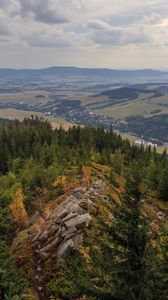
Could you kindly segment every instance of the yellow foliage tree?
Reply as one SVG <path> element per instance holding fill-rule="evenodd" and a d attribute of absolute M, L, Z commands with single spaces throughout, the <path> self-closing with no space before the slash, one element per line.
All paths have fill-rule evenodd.
<path fill-rule="evenodd" d="M 83 180 L 82 180 L 84 185 L 86 186 L 90 184 L 91 178 L 91 171 L 90 167 L 86 166 L 84 166 L 82 170 L 83 174 Z"/>
<path fill-rule="evenodd" d="M 60 176 L 57 180 L 53 182 L 52 186 L 54 187 L 58 187 L 60 185 L 64 186 L 66 183 L 66 176 Z"/>
<path fill-rule="evenodd" d="M 22 225 L 26 225 L 28 221 L 28 219 L 26 211 L 24 205 L 24 197 L 23 192 L 21 188 L 18 188 L 15 193 L 11 196 L 12 198 L 12 204 L 10 205 L 9 206 L 10 209 L 14 220 L 18 223 Z"/>

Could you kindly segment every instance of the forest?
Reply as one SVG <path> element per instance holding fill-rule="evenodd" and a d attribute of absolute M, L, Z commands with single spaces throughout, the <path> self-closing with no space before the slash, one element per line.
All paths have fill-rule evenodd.
<path fill-rule="evenodd" d="M 122 124 L 120 129 L 124 132 L 128 132 L 128 131 L 132 132 L 138 136 L 140 136 L 147 140 L 152 140 L 152 137 L 159 144 L 167 143 L 168 139 L 167 133 L 168 115 L 166 114 L 160 114 L 152 116 L 146 118 L 143 116 L 132 116 L 127 118 L 126 120 L 127 124 L 123 126 Z"/>
<path fill-rule="evenodd" d="M 53 129 L 48 121 L 35 117 L 21 121 L 16 120 L 8 124 L 0 124 L 0 299 L 12 300 L 61 299 L 86 299 L 143 300 L 168 299 L 168 227 L 167 223 L 168 211 L 168 162 L 166 150 L 161 155 L 150 147 L 138 146 L 124 140 L 110 129 L 74 126 L 65 131 L 63 128 Z M 41 298 L 34 290 L 29 257 L 17 255 L 22 246 L 13 246 L 14 242 L 19 234 L 27 230 L 30 218 L 38 210 L 42 215 L 44 207 L 62 195 L 83 183 L 81 178 L 85 178 L 85 186 L 91 183 L 96 176 L 101 176 L 101 180 L 108 186 L 109 203 L 97 203 L 97 210 L 92 209 L 93 221 L 84 232 L 84 244 L 82 248 L 68 257 L 64 264 L 58 271 L 53 262 L 50 268 L 44 267 L 45 298 Z M 25 246 L 23 253 L 27 251 L 29 246 Z M 107 220 L 108 213 L 112 219 Z M 118 201 L 114 199 L 117 194 Z"/>

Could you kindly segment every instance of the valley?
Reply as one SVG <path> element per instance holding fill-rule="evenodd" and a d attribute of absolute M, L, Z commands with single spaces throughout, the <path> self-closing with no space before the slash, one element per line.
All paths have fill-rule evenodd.
<path fill-rule="evenodd" d="M 167 40 L 168 22 L 168 2 L 164 0 L 132 1 L 86 0 L 0 0 L 0 300 L 168 300 L 168 59 L 168 44 Z"/>
<path fill-rule="evenodd" d="M 57 69 L 51 68 L 47 70 L 36 70 L 36 79 L 35 81 L 33 73 L 26 71 L 24 76 L 18 72 L 14 77 L 8 77 L 4 72 L 0 71 L 0 117 L 10 119 L 29 117 L 32 115 L 37 115 L 45 118 L 51 121 L 54 126 L 62 125 L 69 126 L 73 124 L 93 126 L 101 126 L 105 128 L 112 128 L 122 134 L 132 135 L 149 143 L 167 148 L 168 140 L 168 85 L 166 75 L 160 77 L 145 77 L 145 71 L 140 75 L 134 71 L 130 72 L 129 77 L 113 72 L 116 77 L 111 76 L 107 71 L 100 74 L 100 70 L 97 70 L 97 78 L 96 76 L 96 68 L 93 75 L 93 70 L 79 69 L 74 70 L 61 68 Z M 162 128 L 162 133 L 160 136 L 160 128 Z M 161 79 L 165 79 L 162 83 Z"/>

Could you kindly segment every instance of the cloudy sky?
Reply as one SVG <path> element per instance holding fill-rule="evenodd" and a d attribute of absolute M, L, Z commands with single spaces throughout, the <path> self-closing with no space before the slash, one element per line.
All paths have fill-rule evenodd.
<path fill-rule="evenodd" d="M 56 65 L 70 65 L 85 67 L 133 68 L 168 68 L 168 0 L 0 0 L 0 67 L 30 68 L 45 67 Z"/>

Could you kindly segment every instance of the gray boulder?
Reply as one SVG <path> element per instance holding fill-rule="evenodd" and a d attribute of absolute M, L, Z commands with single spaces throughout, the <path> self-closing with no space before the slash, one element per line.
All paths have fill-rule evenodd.
<path fill-rule="evenodd" d="M 68 240 L 59 246 L 57 252 L 57 261 L 60 262 L 61 260 L 65 260 L 69 255 L 74 248 L 74 243 L 72 239 L 70 239 Z"/>
<path fill-rule="evenodd" d="M 79 204 L 74 203 L 71 208 L 71 212 L 78 213 L 76 214 L 80 215 L 85 213 L 85 210 L 80 207 Z"/>
<path fill-rule="evenodd" d="M 73 233 L 76 233 L 77 231 L 76 227 L 74 227 L 76 226 L 72 227 L 67 230 L 63 232 L 61 236 L 64 238 L 66 236 Z"/>
<path fill-rule="evenodd" d="M 44 231 L 40 236 L 39 238 L 38 236 L 38 241 L 43 242 L 45 242 L 47 240 L 48 236 L 48 232 L 46 231 Z"/>
<path fill-rule="evenodd" d="M 56 247 L 59 242 L 59 238 L 57 237 L 53 242 L 47 245 L 40 250 L 40 252 L 49 252 Z"/>
<path fill-rule="evenodd" d="M 69 228 L 74 227 L 74 226 L 78 229 L 85 228 L 83 227 L 88 227 L 90 222 L 92 219 L 90 215 L 88 214 L 90 213 L 87 213 L 83 215 L 78 215 L 78 216 L 66 222 L 65 223 L 66 227 Z"/>
<path fill-rule="evenodd" d="M 79 250 L 80 246 L 81 247 L 83 243 L 83 235 L 81 234 L 76 235 L 73 239 L 74 245 L 74 246 L 76 250 Z"/>
<path fill-rule="evenodd" d="M 66 209 L 64 209 L 60 211 L 56 217 L 56 223 L 61 221 L 62 219 L 68 215 L 69 211 Z"/>
<path fill-rule="evenodd" d="M 44 252 L 39 251 L 38 253 L 42 260 L 47 260 L 49 258 L 49 254 L 48 254 Z"/>
<path fill-rule="evenodd" d="M 62 219 L 62 223 L 66 223 L 65 222 L 74 218 L 79 215 L 76 213 L 70 212 L 72 213 L 69 213 L 66 217 Z"/>
<path fill-rule="evenodd" d="M 79 191 L 79 193 L 84 192 L 84 188 L 82 187 L 77 187 L 79 188 L 75 188 L 73 191 L 74 193 L 78 193 Z"/>
<path fill-rule="evenodd" d="M 77 200 L 80 200 L 84 198 L 83 194 L 82 194 L 79 192 L 75 192 L 74 195 Z"/>

